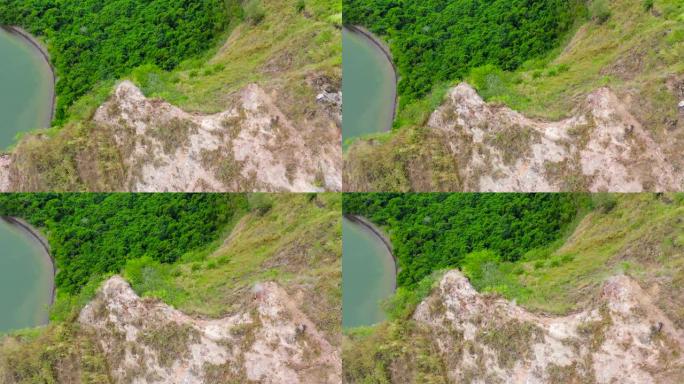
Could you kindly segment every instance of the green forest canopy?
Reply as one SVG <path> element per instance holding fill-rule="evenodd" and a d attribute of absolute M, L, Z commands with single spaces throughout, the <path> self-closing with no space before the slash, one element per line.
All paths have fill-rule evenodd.
<path fill-rule="evenodd" d="M 78 98 L 93 88 L 98 82 L 120 78 L 134 68 L 143 64 L 153 64 L 167 70 L 172 69 L 185 59 L 201 53 L 215 44 L 216 39 L 227 27 L 232 18 L 241 15 L 241 11 L 235 0 L 15 0 L 0 1 L 0 24 L 21 26 L 33 34 L 42 37 L 48 42 L 52 62 L 56 69 L 58 80 L 56 87 L 58 99 L 56 120 L 65 119 L 68 107 Z"/>
<path fill-rule="evenodd" d="M 468 74 L 470 69 L 488 64 L 493 64 L 505 70 L 513 70 L 528 60 L 542 55 L 557 46 L 579 17 L 587 14 L 584 0 L 343 0 L 344 24 L 365 26 L 388 41 L 401 79 L 398 85 L 402 105 L 428 93 L 436 84 L 462 78 Z"/>
<path fill-rule="evenodd" d="M 412 288 L 434 271 L 461 266 L 466 255 L 476 251 L 487 250 L 494 252 L 505 261 L 515 261 L 532 249 L 543 247 L 560 238 L 586 202 L 585 195 L 567 194 L 487 194 L 465 193 L 454 194 L 434 193 L 424 194 L 358 193 L 343 195 L 343 209 L 345 214 L 356 214 L 364 216 L 388 230 L 400 269 L 397 281 L 400 287 Z"/>
<path fill-rule="evenodd" d="M 236 213 L 248 207 L 247 199 L 242 194 L 66 194 L 43 193 L 39 194 L 0 194 L 0 215 L 20 217 L 46 232 L 59 271 L 56 277 L 56 284 L 62 293 L 75 294 L 94 277 L 111 272 L 119 272 L 129 259 L 148 257 L 160 262 L 173 262 L 186 252 L 199 248 L 217 239 Z"/>

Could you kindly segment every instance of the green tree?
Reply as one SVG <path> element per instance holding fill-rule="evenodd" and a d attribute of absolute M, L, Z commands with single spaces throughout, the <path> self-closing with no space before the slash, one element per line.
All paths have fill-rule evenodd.
<path fill-rule="evenodd" d="M 388 42 L 401 79 L 398 85 L 402 105 L 424 96 L 437 84 L 464 78 L 472 68 L 490 64 L 505 70 L 515 69 L 528 60 L 545 54 L 557 46 L 564 35 L 569 32 L 576 20 L 587 15 L 584 0 L 452 0 L 343 0 L 345 24 L 362 25 L 384 38 Z"/>
<path fill-rule="evenodd" d="M 56 85 L 57 99 L 57 120 L 65 120 L 69 106 L 100 82 L 117 79 L 143 64 L 154 64 L 166 70 L 174 69 L 183 60 L 200 54 L 213 45 L 232 19 L 240 16 L 241 11 L 234 0 L 5 0 L 0 2 L 0 24 L 20 26 L 47 41 L 52 62 L 56 70 L 58 81 Z"/>

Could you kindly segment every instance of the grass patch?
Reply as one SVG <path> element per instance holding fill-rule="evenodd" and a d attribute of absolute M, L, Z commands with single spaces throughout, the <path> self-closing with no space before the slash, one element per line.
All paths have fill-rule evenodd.
<path fill-rule="evenodd" d="M 373 328 L 364 327 L 346 331 L 342 357 L 343 361 L 343 381 L 347 383 L 448 383 L 445 367 L 440 358 L 438 348 L 432 340 L 428 329 L 412 321 L 398 321 L 382 324 Z"/>
<path fill-rule="evenodd" d="M 151 349 L 157 352 L 158 361 L 161 367 L 169 368 L 178 358 L 187 358 L 190 353 L 190 345 L 199 341 L 199 332 L 187 324 L 183 325 L 172 323 L 167 323 L 151 329 L 145 329 L 140 336 L 142 343 Z"/>

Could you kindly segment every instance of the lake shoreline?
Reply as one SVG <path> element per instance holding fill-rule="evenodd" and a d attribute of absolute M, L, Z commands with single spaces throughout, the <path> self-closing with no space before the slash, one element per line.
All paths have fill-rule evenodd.
<path fill-rule="evenodd" d="M 43 60 L 49 69 L 51 82 L 49 85 L 51 97 L 50 106 L 50 113 L 48 118 L 43 123 L 43 127 L 39 128 L 50 128 L 56 113 L 56 82 L 57 80 L 55 70 L 51 62 L 49 53 L 46 47 L 45 48 L 38 39 L 22 28 L 17 26 L 12 26 L 0 25 L 1 28 L 10 34 L 21 39 L 31 46 L 34 50 Z"/>
<path fill-rule="evenodd" d="M 398 93 L 397 88 L 399 79 L 397 69 L 395 65 L 389 48 L 381 39 L 365 28 L 361 26 L 351 25 L 345 25 L 344 28 L 353 33 L 360 35 L 368 41 L 385 56 L 392 69 L 394 81 L 393 90 L 393 95 L 392 118 L 387 127 L 382 132 L 390 132 L 392 129 L 395 118 L 396 119 L 398 100 Z"/>
<path fill-rule="evenodd" d="M 55 278 L 57 270 L 56 267 L 56 263 L 50 251 L 49 243 L 42 233 L 24 220 L 16 217 L 6 216 L 2 216 L 0 218 L 9 224 L 17 228 L 36 240 L 41 246 L 44 258 L 52 267 L 51 295 L 50 304 L 49 302 L 50 307 L 53 305 L 56 299 L 56 293 Z"/>
<path fill-rule="evenodd" d="M 393 291 L 396 292 L 397 288 L 397 278 L 399 271 L 398 262 L 393 252 L 392 246 L 390 241 L 386 234 L 379 228 L 374 224 L 364 217 L 358 215 L 350 214 L 344 214 L 344 217 L 350 221 L 360 226 L 371 233 L 376 237 L 380 239 L 387 251 L 392 260 L 394 267 L 394 274 L 395 272 L 393 287 Z"/>

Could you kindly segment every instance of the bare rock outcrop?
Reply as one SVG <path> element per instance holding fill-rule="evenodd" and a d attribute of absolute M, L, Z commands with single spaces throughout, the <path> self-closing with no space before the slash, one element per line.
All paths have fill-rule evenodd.
<path fill-rule="evenodd" d="M 0 156 L 0 191 L 9 191 L 11 183 L 10 182 L 10 168 L 12 163 L 12 159 L 10 155 L 5 154 Z"/>
<path fill-rule="evenodd" d="M 469 84 L 462 83 L 449 91 L 447 99 L 431 116 L 428 126 L 442 133 L 453 156 L 457 159 L 464 188 L 470 191 L 496 191 L 551 192 L 569 190 L 628 192 L 681 190 L 684 186 L 684 171 L 665 155 L 663 150 L 650 134 L 610 89 L 603 87 L 590 94 L 574 116 L 557 122 L 542 121 L 528 118 L 509 108 L 486 103 Z"/>
<path fill-rule="evenodd" d="M 339 130 L 332 118 L 322 129 L 313 130 L 295 125 L 278 107 L 270 94 L 256 84 L 248 85 L 234 97 L 233 105 L 229 110 L 213 115 L 191 114 L 160 100 L 147 99 L 135 85 L 127 80 L 118 85 L 113 96 L 96 111 L 95 122 L 115 131 L 115 139 L 120 151 L 126 154 L 127 182 L 131 191 L 289 191 L 293 192 L 335 190 L 341 190 L 341 150 L 339 146 Z"/>
<path fill-rule="evenodd" d="M 450 271 L 441 280 L 438 288 L 415 310 L 414 319 L 430 327 L 452 382 L 487 383 L 622 383 L 627 384 L 684 383 L 684 335 L 652 301 L 636 282 L 625 276 L 616 276 L 606 281 L 594 308 L 563 317 L 550 317 L 531 313 L 508 301 L 489 295 L 479 294 L 459 271 Z"/>
<path fill-rule="evenodd" d="M 110 374 L 117 383 L 163 383 L 204 384 L 234 382 L 285 383 L 341 383 L 341 360 L 339 350 L 331 345 L 316 327 L 296 306 L 284 290 L 274 283 L 265 283 L 254 286 L 251 306 L 240 313 L 216 320 L 196 319 L 155 300 L 140 298 L 121 277 L 115 276 L 106 281 L 93 301 L 81 311 L 79 321 L 100 343 L 109 364 Z"/>

